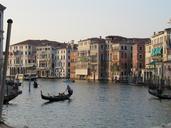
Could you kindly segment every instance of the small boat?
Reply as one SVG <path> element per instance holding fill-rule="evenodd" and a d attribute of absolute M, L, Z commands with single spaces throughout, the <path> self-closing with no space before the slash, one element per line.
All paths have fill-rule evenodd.
<path fill-rule="evenodd" d="M 18 96 L 18 95 L 22 94 L 22 91 L 21 90 L 15 93 L 4 96 L 4 101 L 3 102 L 4 104 L 8 104 L 8 102 L 12 100 Z"/>
<path fill-rule="evenodd" d="M 157 89 L 148 89 L 149 94 L 150 94 L 160 99 L 171 99 L 171 95 L 168 95 L 163 93 L 159 93 Z"/>
<path fill-rule="evenodd" d="M 69 91 L 68 89 L 68 94 L 65 94 L 63 93 L 56 96 L 52 96 L 48 95 L 48 96 L 43 95 L 42 90 L 41 93 L 41 98 L 45 100 L 48 100 L 49 102 L 60 101 L 69 100 L 71 95 L 73 94 L 73 90 L 71 88 Z"/>
<path fill-rule="evenodd" d="M 36 82 L 33 83 L 34 88 L 38 88 L 38 83 Z"/>
<path fill-rule="evenodd" d="M 53 96 L 48 95 L 48 96 L 43 95 L 42 90 L 41 93 L 41 97 L 42 99 L 50 101 L 50 102 L 59 101 L 69 100 L 69 99 L 71 95 L 72 94 L 65 94 L 61 95 Z"/>

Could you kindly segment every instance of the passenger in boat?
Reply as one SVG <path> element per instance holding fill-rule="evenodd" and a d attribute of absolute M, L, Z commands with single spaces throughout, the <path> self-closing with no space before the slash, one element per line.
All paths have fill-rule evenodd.
<path fill-rule="evenodd" d="M 59 93 L 59 96 L 64 96 L 65 95 L 64 91 L 63 93 Z"/>

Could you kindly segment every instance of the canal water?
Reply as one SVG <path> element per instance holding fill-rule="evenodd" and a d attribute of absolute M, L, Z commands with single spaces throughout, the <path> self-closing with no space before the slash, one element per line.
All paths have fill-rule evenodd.
<path fill-rule="evenodd" d="M 36 89 L 31 86 L 31 91 L 29 94 L 29 85 L 26 80 L 20 88 L 23 92 L 22 94 L 12 101 L 11 101 L 9 105 L 5 105 L 4 108 L 5 119 L 6 123 L 19 128 L 25 125 L 31 128 L 148 128 L 166 123 L 171 122 L 171 101 L 165 100 L 161 101 L 155 98 L 148 94 L 147 88 L 144 87 L 132 86 L 125 84 L 116 84 L 104 82 L 99 82 L 77 81 L 74 83 L 70 83 L 70 84 L 74 91 L 70 101 L 62 101 L 60 102 L 48 103 L 40 98 L 40 91 L 41 89 L 45 95 L 49 93 L 55 95 L 59 92 L 64 91 L 67 85 L 63 80 L 38 80 L 39 88 Z"/>

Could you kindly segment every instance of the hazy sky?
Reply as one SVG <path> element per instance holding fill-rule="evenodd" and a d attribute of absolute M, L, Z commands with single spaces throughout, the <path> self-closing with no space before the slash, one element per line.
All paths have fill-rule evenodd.
<path fill-rule="evenodd" d="M 7 7 L 5 11 L 4 28 L 5 32 L 7 24 L 6 22 L 9 17 L 13 19 L 12 33 L 11 40 L 11 44 L 19 42 L 24 40 L 31 39 L 45 39 L 59 41 L 61 42 L 73 40 L 78 41 L 78 40 L 90 37 L 97 37 L 101 36 L 104 37 L 108 35 L 119 35 L 129 37 L 150 37 L 154 31 L 158 31 L 162 30 L 167 27 L 171 27 L 166 23 L 171 17 L 171 0 L 1 0 L 0 3 Z M 6 37 L 6 32 L 3 36 Z"/>

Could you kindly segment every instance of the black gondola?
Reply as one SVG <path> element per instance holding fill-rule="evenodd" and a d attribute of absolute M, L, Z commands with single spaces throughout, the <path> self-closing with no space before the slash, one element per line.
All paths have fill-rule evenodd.
<path fill-rule="evenodd" d="M 33 83 L 34 88 L 38 88 L 38 83 L 36 82 Z"/>
<path fill-rule="evenodd" d="M 69 89 L 68 92 L 68 94 L 63 94 L 65 93 L 61 94 L 60 94 L 56 96 L 47 96 L 43 95 L 42 90 L 41 93 L 41 97 L 42 99 L 50 101 L 50 102 L 59 101 L 69 100 L 71 95 L 73 94 L 73 90 L 71 89 Z"/>
<path fill-rule="evenodd" d="M 14 93 L 6 96 L 4 96 L 4 100 L 3 103 L 6 104 L 10 101 L 17 97 L 18 95 L 22 94 L 22 93 L 21 89 L 20 91 Z"/>
<path fill-rule="evenodd" d="M 171 99 L 171 95 L 163 94 L 164 93 L 159 93 L 157 89 L 148 89 L 149 94 L 150 94 L 160 99 Z"/>

